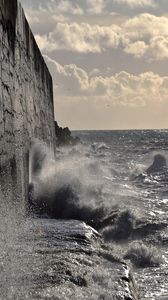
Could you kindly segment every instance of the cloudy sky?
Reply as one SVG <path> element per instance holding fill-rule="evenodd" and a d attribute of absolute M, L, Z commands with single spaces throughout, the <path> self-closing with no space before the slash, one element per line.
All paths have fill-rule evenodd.
<path fill-rule="evenodd" d="M 95 129 L 168 128 L 168 0 L 39 0 L 21 0 L 31 27 L 46 62 L 53 77 L 54 91 L 55 117 L 61 126 L 68 126 L 72 129 Z"/>

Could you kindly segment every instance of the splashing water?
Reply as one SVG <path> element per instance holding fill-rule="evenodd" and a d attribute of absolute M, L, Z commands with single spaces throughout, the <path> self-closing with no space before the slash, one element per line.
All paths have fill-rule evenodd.
<path fill-rule="evenodd" d="M 55 154 L 43 144 L 37 141 L 33 142 L 30 152 L 29 169 L 29 207 L 31 212 L 30 217 L 25 219 L 25 215 L 21 207 L 1 203 L 0 220 L 0 236 L 1 264 L 2 278 L 0 282 L 3 294 L 9 285 L 10 287 L 8 298 L 15 298 L 20 292 L 20 298 L 34 299 L 30 293 L 29 285 L 34 286 L 32 280 L 37 283 L 35 287 L 37 293 L 37 286 L 46 282 L 48 277 L 51 281 L 57 280 L 53 274 L 52 264 L 48 260 L 47 252 L 54 245 L 54 234 L 58 234 L 53 224 L 66 231 L 74 230 L 75 234 L 79 234 L 84 226 L 74 220 L 84 221 L 96 229 L 104 238 L 105 242 L 113 248 L 113 252 L 121 258 L 129 259 L 135 264 L 134 273 L 140 287 L 140 299 L 159 299 L 156 297 L 164 297 L 168 294 L 166 278 L 168 255 L 166 248 L 168 239 L 167 226 L 167 209 L 166 202 L 168 190 L 167 181 L 167 168 L 148 175 L 146 171 L 152 163 L 154 155 L 161 153 L 167 160 L 167 132 L 162 132 L 103 132 L 83 132 L 79 138 L 86 140 L 87 144 L 81 144 L 71 147 L 59 148 Z M 73 277 L 73 282 L 86 282 L 81 278 Z M 59 245 L 60 249 L 65 246 L 60 238 Z M 41 272 L 44 268 L 46 277 L 42 278 Z M 153 285 L 153 278 L 161 284 Z M 68 226 L 63 219 L 69 220 Z M 63 263 L 63 259 L 56 264 Z M 144 268 L 137 268 L 140 264 Z M 41 300 L 48 296 L 45 292 L 45 296 Z"/>

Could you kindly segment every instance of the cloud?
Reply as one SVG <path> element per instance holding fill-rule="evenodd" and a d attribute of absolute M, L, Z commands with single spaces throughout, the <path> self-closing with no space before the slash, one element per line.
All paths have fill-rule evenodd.
<path fill-rule="evenodd" d="M 156 36 L 150 40 L 150 44 L 148 48 L 147 47 L 146 55 L 149 59 L 150 61 L 157 60 L 167 59 L 168 57 L 168 36 L 164 37 L 165 36 Z"/>
<path fill-rule="evenodd" d="M 123 24 L 124 26 L 123 30 L 126 35 L 131 39 L 149 39 L 152 37 L 159 35 L 164 35 L 162 36 L 168 35 L 168 26 L 167 28 L 168 22 L 168 17 L 163 16 L 159 16 L 159 17 L 148 13 L 144 13 L 136 16 L 130 19 L 129 19 Z"/>
<path fill-rule="evenodd" d="M 25 14 L 28 21 L 34 33 L 40 36 L 40 41 L 42 41 L 42 39 L 47 39 L 47 34 L 55 29 L 55 24 L 58 22 L 68 22 L 69 20 L 68 16 L 67 16 L 64 14 L 57 11 L 56 13 L 45 10 L 41 8 L 35 10 L 32 8 L 30 8 L 26 10 Z"/>
<path fill-rule="evenodd" d="M 168 17 L 163 16 L 159 17 L 149 14 L 141 14 L 127 21 L 126 21 L 123 27 L 123 40 L 124 48 L 123 46 L 125 52 L 133 55 L 138 58 L 142 57 L 149 61 L 160 60 L 168 58 Z"/>
<path fill-rule="evenodd" d="M 30 13 L 31 11 L 32 18 L 35 19 L 34 15 L 35 16 L 45 13 L 47 17 L 50 14 L 51 17 L 62 15 L 66 17 L 73 16 L 80 16 L 84 14 L 87 15 L 96 15 L 104 13 L 106 10 L 106 6 L 108 2 L 108 0 L 83 0 L 85 1 L 78 0 L 74 1 L 66 0 L 57 0 L 51 1 L 53 0 L 35 2 L 30 5 L 31 4 L 26 2 L 26 0 L 21 0 L 23 4 Z"/>
<path fill-rule="evenodd" d="M 120 4 L 126 4 L 130 7 L 132 8 L 139 7 L 156 7 L 156 3 L 155 0 L 113 0 L 115 3 Z"/>
<path fill-rule="evenodd" d="M 117 48 L 120 42 L 120 38 L 117 32 L 117 26 L 111 25 L 113 26 L 106 26 L 92 25 L 85 23 L 77 24 L 79 23 L 58 23 L 54 31 L 50 32 L 48 36 L 44 35 L 42 36 L 36 35 L 36 39 L 39 46 L 42 51 L 51 52 L 55 50 L 65 49 L 66 50 L 74 51 L 82 53 L 90 53 L 88 52 L 97 53 L 101 53 L 104 49 L 111 48 Z"/>
<path fill-rule="evenodd" d="M 36 35 L 36 39 L 39 45 L 40 49 L 46 53 L 49 53 L 56 50 L 64 50 L 82 53 L 102 53 L 109 49 L 116 49 L 118 48 L 125 53 L 132 55 L 136 58 L 144 58 L 148 61 L 168 59 L 168 17 L 164 16 L 159 17 L 145 13 L 126 20 L 120 25 L 113 24 L 109 26 L 92 25 L 87 23 L 79 23 L 75 22 L 71 23 L 65 22 L 58 22 L 53 30 L 47 35 Z"/>
<path fill-rule="evenodd" d="M 44 57 L 54 79 L 54 89 L 57 102 L 61 101 L 77 101 L 79 104 L 86 101 L 91 102 L 97 107 L 102 107 L 108 105 L 116 106 L 141 107 L 148 105 L 148 103 L 156 103 L 168 101 L 168 77 L 162 77 L 152 72 L 148 72 L 137 75 L 134 75 L 124 71 L 118 73 L 112 76 L 95 76 L 93 71 L 92 76 L 84 70 L 73 64 L 69 65 L 61 65 L 47 56 Z"/>
<path fill-rule="evenodd" d="M 78 4 L 78 1 L 77 1 L 74 3 L 73 1 L 65 0 L 60 0 L 54 1 L 51 0 L 43 2 L 39 2 L 39 5 L 37 5 L 36 9 L 47 13 L 49 12 L 50 13 L 53 15 L 54 14 L 59 14 L 57 15 L 64 13 L 62 14 L 75 15 L 79 15 L 83 14 L 83 9 L 80 4 L 80 0 Z"/>
<path fill-rule="evenodd" d="M 53 60 L 44 54 L 44 58 L 48 66 L 53 78 L 54 82 L 54 89 L 56 93 L 62 96 L 62 95 L 66 95 L 75 97 L 77 94 L 78 96 L 82 94 L 82 91 L 87 90 L 89 82 L 88 81 L 88 76 L 86 72 L 82 69 L 78 67 L 74 64 L 64 65 L 64 66 Z"/>
<path fill-rule="evenodd" d="M 88 0 L 86 1 L 87 5 L 87 12 L 94 15 L 95 14 L 99 14 L 103 13 L 105 6 L 105 5 L 107 1 L 101 0 Z"/>
<path fill-rule="evenodd" d="M 168 87 L 166 88 L 167 77 L 161 77 L 158 75 L 151 72 L 148 72 L 137 75 L 134 75 L 123 71 L 110 77 L 96 77 L 91 79 L 89 88 L 95 96 L 99 97 L 99 95 L 103 95 L 105 102 L 111 104 L 129 106 L 144 106 L 151 102 L 155 102 L 167 100 L 168 94 Z"/>
<path fill-rule="evenodd" d="M 131 54 L 138 58 L 142 57 L 145 53 L 148 47 L 147 46 L 144 41 L 136 41 L 136 42 L 128 44 L 126 46 L 124 50 L 126 53 Z"/>
<path fill-rule="evenodd" d="M 81 16 L 85 13 L 79 2 L 79 4 L 68 0 L 63 0 L 51 1 L 53 0 L 35 2 L 31 2 L 31 5 L 26 2 L 22 1 L 23 3 L 25 8 L 26 16 L 29 22 L 35 31 L 36 32 L 40 31 L 39 32 L 43 31 L 45 33 L 50 31 L 47 29 L 54 29 L 56 22 L 67 22 L 71 19 Z"/>
<path fill-rule="evenodd" d="M 83 9 L 78 5 L 80 4 L 74 4 L 71 2 L 67 0 L 61 0 L 63 1 L 59 1 L 58 4 L 54 2 L 53 2 L 49 4 L 49 9 L 52 13 L 54 7 L 54 10 L 59 12 L 60 13 L 66 13 L 74 15 L 82 15 L 83 13 Z"/>

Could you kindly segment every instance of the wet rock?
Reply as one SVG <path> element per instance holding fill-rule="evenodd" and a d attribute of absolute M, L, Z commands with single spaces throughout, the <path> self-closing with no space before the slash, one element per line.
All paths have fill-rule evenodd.
<path fill-rule="evenodd" d="M 74 145 L 80 142 L 80 139 L 77 137 L 73 137 L 71 134 L 71 132 L 68 127 L 63 128 L 59 126 L 57 122 L 55 122 L 55 130 L 57 141 L 57 145 L 60 146 Z"/>
<path fill-rule="evenodd" d="M 17 290 L 17 299 L 23 299 L 27 297 L 29 299 L 61 299 L 69 300 L 90 299 L 94 300 L 101 299 L 112 299 L 116 300 L 121 299 L 137 299 L 134 281 L 130 275 L 130 271 L 126 264 L 116 259 L 113 255 L 111 248 L 104 244 L 102 238 L 89 226 L 82 222 L 76 221 L 67 221 L 40 219 L 35 219 L 30 221 L 30 227 L 27 227 L 28 233 L 32 239 L 27 238 L 27 245 L 24 239 L 24 247 L 21 248 L 22 268 L 19 272 L 15 269 L 15 282 L 13 286 L 13 291 Z M 24 289 L 18 289 L 18 284 L 24 285 Z M 82 242 L 85 235 L 87 243 Z M 28 272 L 22 272 L 27 266 Z M 9 281 L 8 288 L 11 285 Z M 28 248 L 28 255 L 26 253 Z M 127 276 L 128 280 L 125 279 Z"/>
<path fill-rule="evenodd" d="M 166 159 L 163 155 L 159 154 L 158 154 L 154 156 L 154 159 L 152 165 L 146 170 L 147 174 L 151 174 L 153 173 L 162 171 L 166 166 Z"/>

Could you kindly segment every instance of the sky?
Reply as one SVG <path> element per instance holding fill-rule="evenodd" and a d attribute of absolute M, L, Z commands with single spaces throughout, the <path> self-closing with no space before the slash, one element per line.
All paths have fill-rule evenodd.
<path fill-rule="evenodd" d="M 53 78 L 55 118 L 61 126 L 67 126 L 71 129 L 79 129 L 145 129 L 168 128 L 168 0 L 39 0 L 20 0 L 24 9 L 31 28 Z"/>

